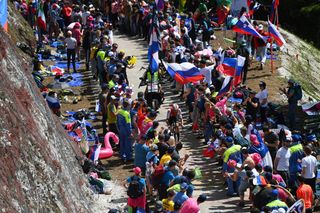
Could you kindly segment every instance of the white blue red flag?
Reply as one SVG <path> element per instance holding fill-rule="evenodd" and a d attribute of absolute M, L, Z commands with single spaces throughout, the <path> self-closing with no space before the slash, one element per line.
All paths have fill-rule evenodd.
<path fill-rule="evenodd" d="M 160 61 L 159 59 L 160 41 L 159 22 L 156 14 L 154 14 L 151 27 L 151 33 L 149 45 L 148 54 L 149 65 L 152 73 L 157 72 L 159 68 Z"/>
<path fill-rule="evenodd" d="M 237 58 L 231 58 L 225 57 L 224 59 L 223 57 L 223 62 L 219 65 L 216 67 L 216 70 L 227 76 L 234 76 L 235 74 L 237 63 Z"/>
<path fill-rule="evenodd" d="M 173 79 L 174 78 L 178 83 L 182 84 L 186 84 L 190 82 L 196 82 L 204 79 L 204 77 L 200 72 L 198 68 L 193 64 L 188 62 L 180 63 L 182 64 L 175 63 L 171 63 L 167 64 L 163 62 L 164 65 L 167 71 Z"/>
<path fill-rule="evenodd" d="M 237 64 L 235 72 L 235 76 L 234 78 L 233 85 L 236 86 L 240 84 L 241 82 L 241 76 L 245 62 L 246 58 L 239 55 L 237 58 Z"/>
<path fill-rule="evenodd" d="M 96 145 L 92 146 L 91 151 L 90 159 L 94 162 L 97 162 L 98 161 L 101 148 L 101 144 L 94 144 Z"/>
<path fill-rule="evenodd" d="M 262 39 L 266 42 L 266 40 L 267 38 L 262 36 L 254 27 L 243 14 L 238 21 L 232 28 L 232 30 L 241 34 L 251 35 L 257 37 L 261 38 Z"/>
<path fill-rule="evenodd" d="M 7 0 L 0 0 L 0 25 L 6 30 L 4 31 L 8 31 L 8 20 L 7 22 L 8 16 L 8 11 L 7 7 L 8 5 Z"/>
<path fill-rule="evenodd" d="M 278 46 L 281 46 L 285 44 L 286 42 L 282 35 L 280 33 L 277 29 L 276 26 L 269 21 L 268 22 L 268 29 L 270 37 L 272 37 L 274 39 Z"/>
<path fill-rule="evenodd" d="M 220 98 L 221 97 L 232 90 L 232 85 L 233 77 L 229 76 L 227 76 L 224 80 L 223 84 L 217 96 L 217 98 Z"/>

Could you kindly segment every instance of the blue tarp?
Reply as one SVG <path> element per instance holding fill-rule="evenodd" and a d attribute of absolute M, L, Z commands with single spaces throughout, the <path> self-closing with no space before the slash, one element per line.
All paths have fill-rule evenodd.
<path fill-rule="evenodd" d="M 59 61 L 55 63 L 55 66 L 57 66 L 64 69 L 67 69 L 67 61 Z M 76 62 L 76 69 L 79 69 L 81 65 L 81 63 L 80 62 Z M 70 68 L 74 68 L 72 66 L 72 62 L 70 65 Z"/>

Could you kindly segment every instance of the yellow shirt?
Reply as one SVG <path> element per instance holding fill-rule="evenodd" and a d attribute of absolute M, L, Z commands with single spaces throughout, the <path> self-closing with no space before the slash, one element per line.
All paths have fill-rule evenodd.
<path fill-rule="evenodd" d="M 117 119 L 116 115 L 114 115 L 112 114 L 117 112 L 116 106 L 114 104 L 110 103 L 109 103 L 107 107 L 107 115 L 108 113 L 107 118 L 108 124 L 116 123 Z M 114 113 L 111 113 L 112 112 Z"/>
<path fill-rule="evenodd" d="M 171 160 L 172 160 L 171 156 L 168 154 L 164 154 L 161 159 L 160 162 L 161 165 L 163 165 L 167 163 Z"/>
<path fill-rule="evenodd" d="M 174 211 L 174 202 L 171 200 L 167 199 L 163 199 L 162 202 L 164 212 L 165 211 L 170 211 L 170 212 Z"/>

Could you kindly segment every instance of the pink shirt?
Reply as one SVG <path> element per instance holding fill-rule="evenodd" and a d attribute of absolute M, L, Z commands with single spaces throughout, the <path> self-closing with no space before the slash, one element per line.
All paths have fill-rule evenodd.
<path fill-rule="evenodd" d="M 73 32 L 73 36 L 77 41 L 78 43 L 81 42 L 81 33 L 80 29 L 74 29 Z"/>
<path fill-rule="evenodd" d="M 180 213 L 197 213 L 201 210 L 200 209 L 196 200 L 192 198 L 188 198 L 183 204 L 179 212 Z"/>
<path fill-rule="evenodd" d="M 226 115 L 226 112 L 227 108 L 226 103 L 228 99 L 226 98 L 224 98 L 222 99 L 216 103 L 216 108 L 217 106 L 220 110 L 222 114 Z"/>

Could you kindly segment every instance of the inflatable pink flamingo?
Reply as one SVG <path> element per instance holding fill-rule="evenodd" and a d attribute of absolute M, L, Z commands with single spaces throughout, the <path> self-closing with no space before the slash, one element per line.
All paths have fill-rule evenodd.
<path fill-rule="evenodd" d="M 99 155 L 99 159 L 103 159 L 112 157 L 113 153 L 113 150 L 111 146 L 109 141 L 111 137 L 116 144 L 120 143 L 119 142 L 119 139 L 117 135 L 116 134 L 112 132 L 109 132 L 105 135 L 104 140 L 105 147 L 101 148 Z"/>

